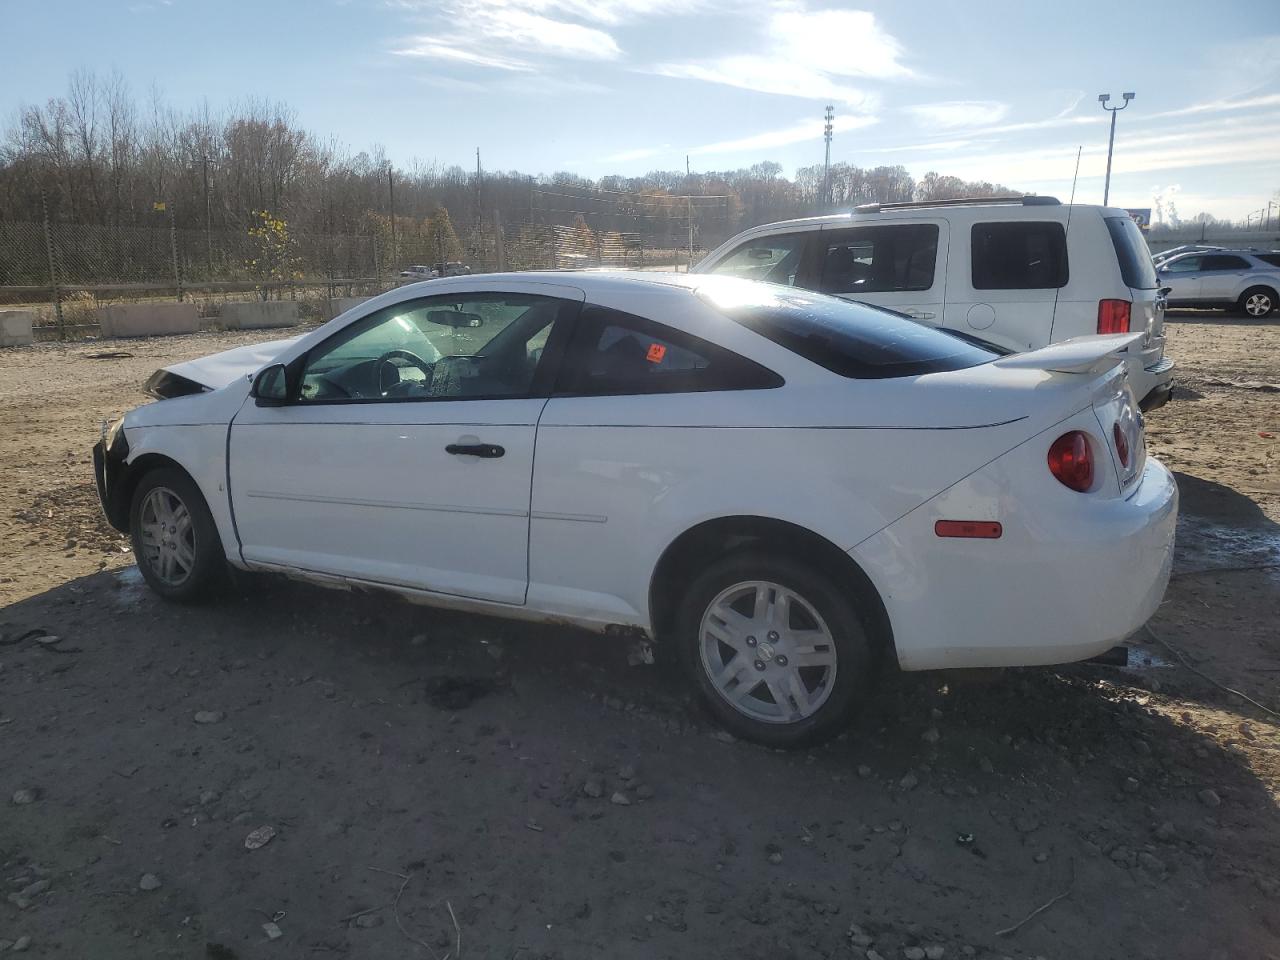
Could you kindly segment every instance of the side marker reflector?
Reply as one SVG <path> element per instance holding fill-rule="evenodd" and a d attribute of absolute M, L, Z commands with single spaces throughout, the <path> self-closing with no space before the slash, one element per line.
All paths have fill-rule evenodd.
<path fill-rule="evenodd" d="M 935 533 L 938 537 L 953 538 L 998 539 L 1002 534 L 1002 526 L 999 522 L 988 521 L 940 520 L 935 523 Z"/>

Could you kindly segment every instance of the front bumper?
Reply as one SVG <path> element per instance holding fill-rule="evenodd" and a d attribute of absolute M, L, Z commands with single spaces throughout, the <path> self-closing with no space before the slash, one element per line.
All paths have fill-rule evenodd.
<path fill-rule="evenodd" d="M 122 430 L 116 430 L 109 443 L 105 435 L 93 446 L 93 459 L 96 487 L 104 516 L 113 528 L 123 533 L 128 533 L 128 515 L 129 505 L 123 495 L 123 488 L 120 481 L 125 472 L 129 446 Z"/>
<path fill-rule="evenodd" d="M 1104 652 L 1140 628 L 1160 605 L 1172 564 L 1178 493 L 1172 474 L 1155 458 L 1148 458 L 1141 482 L 1127 498 L 1099 498 L 1056 489 L 1041 502 L 1009 501 L 1007 493 L 1024 485 L 997 461 L 850 551 L 879 590 L 890 619 L 899 663 L 904 670 L 1041 665 L 1083 660 Z M 1004 535 L 996 540 L 940 539 L 933 532 L 934 521 L 945 515 L 1002 520 Z M 990 518 L 981 516 L 981 504 L 996 505 Z"/>

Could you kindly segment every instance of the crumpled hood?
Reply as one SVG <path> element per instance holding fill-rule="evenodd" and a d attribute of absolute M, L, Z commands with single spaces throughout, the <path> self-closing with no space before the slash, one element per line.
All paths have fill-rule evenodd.
<path fill-rule="evenodd" d="M 219 389 L 242 377 L 255 373 L 268 364 L 299 338 L 295 337 L 239 347 L 194 360 L 181 362 L 164 367 L 148 381 L 147 392 L 162 399 L 187 393 Z"/>

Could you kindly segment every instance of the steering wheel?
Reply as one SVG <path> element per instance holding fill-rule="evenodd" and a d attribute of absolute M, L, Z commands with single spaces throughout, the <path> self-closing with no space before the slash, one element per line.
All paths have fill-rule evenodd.
<path fill-rule="evenodd" d="M 423 359 L 411 351 L 404 349 L 392 349 L 381 355 L 377 360 L 375 366 L 377 373 L 377 386 L 379 395 L 385 395 L 390 389 L 384 385 L 384 371 L 393 359 L 404 360 L 424 373 L 425 383 L 430 384 L 434 364 Z M 397 383 L 402 382 L 397 379 Z"/>

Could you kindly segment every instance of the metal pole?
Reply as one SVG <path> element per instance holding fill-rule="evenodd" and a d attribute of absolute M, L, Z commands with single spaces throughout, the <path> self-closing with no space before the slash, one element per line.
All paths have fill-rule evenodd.
<path fill-rule="evenodd" d="M 204 188 L 206 213 L 206 235 L 208 270 L 209 279 L 213 279 L 213 256 L 211 234 L 211 202 L 209 182 L 209 159 L 207 155 L 202 155 L 203 184 Z"/>
<path fill-rule="evenodd" d="M 391 249 L 393 262 L 392 269 L 398 269 L 399 260 L 396 236 L 396 226 L 394 202 L 394 178 L 393 169 L 389 163 L 388 168 L 388 181 L 391 237 Z"/>
<path fill-rule="evenodd" d="M 825 115 L 824 135 L 825 145 L 824 177 L 823 192 L 823 207 L 830 207 L 832 199 L 830 172 L 830 158 L 833 127 L 833 105 L 827 105 Z"/>
<path fill-rule="evenodd" d="M 64 319 L 61 304 L 61 295 L 54 255 L 46 192 L 42 189 L 41 194 L 43 221 L 46 245 L 46 250 L 55 315 L 60 339 L 65 339 Z"/>
<path fill-rule="evenodd" d="M 494 213 L 495 248 L 497 271 L 506 272 L 507 268 L 505 248 L 505 238 L 500 209 L 495 208 Z"/>
<path fill-rule="evenodd" d="M 1105 183 L 1102 188 L 1102 205 L 1105 207 L 1111 198 L 1111 151 L 1115 149 L 1116 141 L 1116 114 L 1121 111 L 1116 110 L 1111 110 L 1111 136 L 1107 141 L 1107 178 Z"/>
<path fill-rule="evenodd" d="M 171 251 L 176 293 L 178 302 L 183 302 L 183 293 L 178 255 L 176 231 L 176 221 L 173 201 L 169 200 L 167 205 L 170 221 L 170 231 Z"/>
<path fill-rule="evenodd" d="M 693 253 L 693 222 L 691 197 L 686 197 L 687 205 L 688 227 L 688 260 L 686 273 L 691 272 Z"/>
<path fill-rule="evenodd" d="M 1131 100 L 1135 99 L 1135 93 L 1126 91 L 1122 96 L 1122 104 L 1118 107 L 1110 107 L 1106 105 L 1110 99 L 1110 94 L 1100 94 L 1098 100 L 1104 109 L 1111 113 L 1111 117 L 1106 170 L 1106 175 L 1104 183 L 1104 206 L 1109 205 L 1109 190 L 1116 123 L 1116 113 L 1126 108 Z"/>

